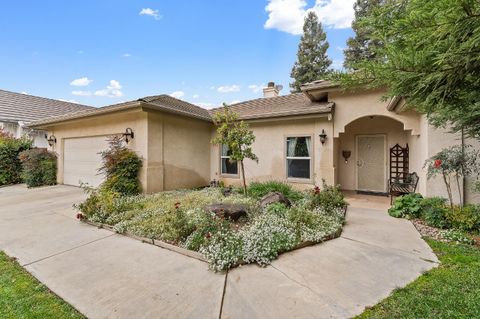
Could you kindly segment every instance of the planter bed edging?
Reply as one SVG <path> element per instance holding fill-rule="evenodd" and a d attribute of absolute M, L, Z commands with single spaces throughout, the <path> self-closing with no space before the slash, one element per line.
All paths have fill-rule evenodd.
<path fill-rule="evenodd" d="M 95 227 L 108 230 L 117 234 L 121 235 L 149 244 L 165 249 L 181 254 L 185 256 L 199 260 L 208 264 L 208 261 L 198 252 L 190 250 L 162 241 L 155 239 L 151 239 L 144 237 L 138 236 L 127 232 L 121 233 L 116 231 L 113 226 L 107 224 L 97 223 L 88 220 L 85 218 L 80 220 L 80 221 Z M 336 232 L 324 238 L 319 242 L 309 241 L 303 242 L 299 244 L 293 248 L 287 251 L 282 252 L 279 256 L 284 253 L 292 252 L 299 249 L 323 243 L 330 240 L 340 237 L 343 230 L 343 224 Z M 232 268 L 247 264 L 242 261 L 233 266 Z M 346 217 L 347 210 L 348 206 L 344 206 L 343 213 L 344 217 Z"/>

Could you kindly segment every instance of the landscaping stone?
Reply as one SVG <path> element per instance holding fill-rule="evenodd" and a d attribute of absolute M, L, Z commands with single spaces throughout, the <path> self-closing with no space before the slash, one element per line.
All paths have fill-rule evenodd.
<path fill-rule="evenodd" d="M 288 207 L 292 205 L 286 196 L 280 192 L 271 192 L 264 196 L 260 201 L 260 205 L 262 209 L 263 209 L 272 204 L 277 203 L 281 203 L 287 206 Z"/>
<path fill-rule="evenodd" d="M 217 216 L 227 218 L 236 221 L 242 217 L 246 216 L 247 214 L 247 210 L 246 206 L 237 204 L 232 204 L 221 203 L 217 204 L 212 204 L 205 207 L 206 212 L 212 212 L 216 214 Z"/>
<path fill-rule="evenodd" d="M 425 222 L 419 219 L 415 219 L 411 221 L 419 233 L 423 236 L 429 237 L 437 240 L 444 241 L 444 239 L 442 235 L 442 230 L 439 229 L 425 224 Z"/>

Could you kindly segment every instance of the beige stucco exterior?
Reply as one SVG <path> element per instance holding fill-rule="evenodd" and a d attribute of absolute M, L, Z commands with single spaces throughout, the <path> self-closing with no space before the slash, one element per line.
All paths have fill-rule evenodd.
<path fill-rule="evenodd" d="M 252 149 L 259 159 L 258 163 L 251 160 L 245 160 L 245 173 L 248 182 L 274 180 L 286 181 L 298 188 L 309 188 L 315 185 L 321 185 L 323 179 L 329 184 L 337 184 L 346 190 L 357 190 L 356 137 L 364 135 L 384 135 L 386 140 L 385 155 L 385 175 L 388 179 L 389 159 L 389 149 L 397 143 L 403 147 L 409 144 L 409 172 L 417 172 L 420 178 L 417 190 L 425 196 L 446 196 L 445 187 L 440 179 L 427 179 L 426 171 L 423 167 L 424 161 L 445 147 L 462 143 L 460 136 L 431 127 L 424 116 L 410 110 L 391 111 L 387 108 L 388 102 L 382 100 L 383 90 L 348 92 L 333 90 L 328 93 L 328 101 L 336 104 L 332 113 L 251 120 L 247 121 L 256 138 Z M 140 179 L 145 192 L 150 193 L 174 189 L 207 186 L 212 179 L 222 181 L 228 185 L 241 185 L 240 176 L 222 175 L 220 171 L 220 157 L 219 146 L 209 143 L 216 133 L 214 125 L 211 121 L 145 108 L 141 106 L 64 122 L 41 127 L 57 137 L 57 143 L 54 147 L 59 159 L 58 172 L 58 182 L 63 184 L 63 144 L 65 139 L 74 137 L 105 136 L 123 133 L 128 126 L 135 132 L 135 138 L 129 142 L 128 147 L 137 152 L 143 159 L 143 167 L 140 174 Z M 287 179 L 286 138 L 298 136 L 311 136 L 311 179 Z M 467 201 L 478 202 L 480 197 L 472 193 L 467 180 L 465 195 Z M 351 151 L 351 156 L 346 163 L 341 151 Z M 324 131 L 328 137 L 322 145 L 319 135 Z M 466 141 L 475 145 L 480 147 L 477 141 Z"/>
<path fill-rule="evenodd" d="M 136 108 L 136 109 L 63 122 L 47 127 L 48 131 L 57 138 L 57 142 L 52 149 L 58 154 L 58 170 L 57 179 L 58 183 L 63 183 L 64 161 L 64 153 L 63 146 L 65 139 L 71 138 L 105 136 L 122 134 L 126 128 L 131 128 L 136 136 L 128 142 L 128 147 L 136 152 L 142 158 L 143 166 L 139 176 L 144 192 L 149 193 L 185 187 L 198 187 L 208 185 L 210 174 L 209 167 L 210 159 L 209 146 L 212 124 L 201 120 L 180 117 L 160 112 Z"/>

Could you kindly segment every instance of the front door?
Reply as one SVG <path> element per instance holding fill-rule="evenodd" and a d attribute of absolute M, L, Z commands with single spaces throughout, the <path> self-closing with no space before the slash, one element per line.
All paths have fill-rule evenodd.
<path fill-rule="evenodd" d="M 357 190 L 362 191 L 384 193 L 386 192 L 386 139 L 385 135 L 362 135 L 356 137 L 356 145 L 357 185 Z"/>

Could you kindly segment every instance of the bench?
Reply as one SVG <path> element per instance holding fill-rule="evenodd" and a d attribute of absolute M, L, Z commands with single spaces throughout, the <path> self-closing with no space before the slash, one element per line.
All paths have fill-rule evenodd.
<path fill-rule="evenodd" d="M 399 177 L 388 180 L 388 184 L 389 188 L 388 189 L 390 197 L 390 204 L 394 203 L 393 202 L 393 197 L 395 197 L 411 193 L 415 193 L 419 179 L 419 178 L 416 172 L 411 173 L 407 173 L 403 174 L 403 177 Z"/>

